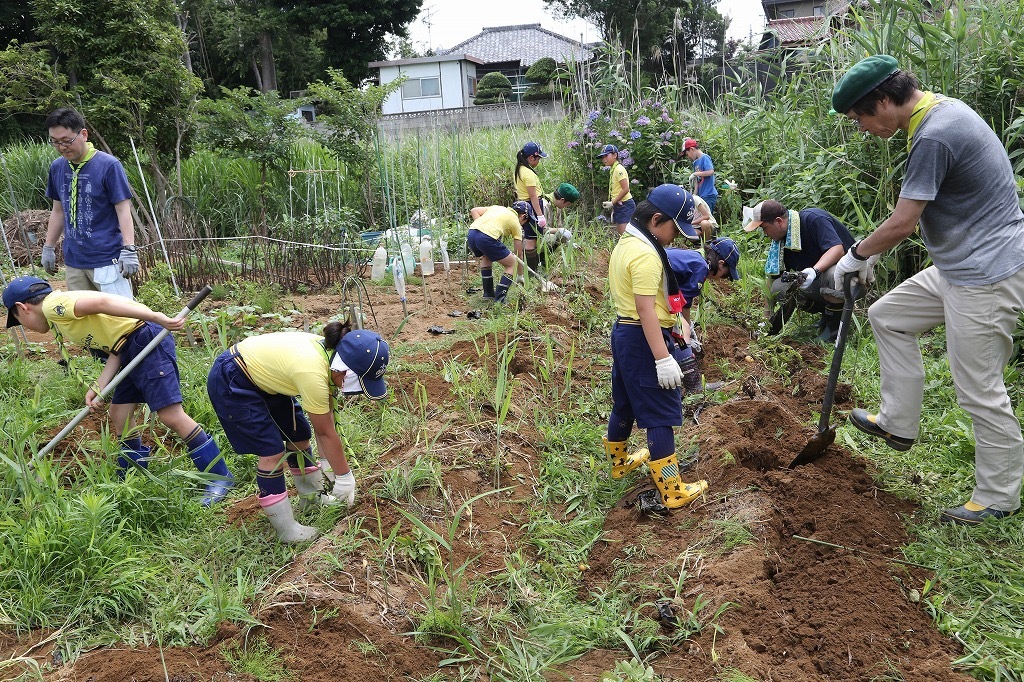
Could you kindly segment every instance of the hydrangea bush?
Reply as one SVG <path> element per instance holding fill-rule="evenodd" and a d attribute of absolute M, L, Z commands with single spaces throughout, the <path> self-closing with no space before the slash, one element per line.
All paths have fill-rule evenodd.
<path fill-rule="evenodd" d="M 605 144 L 618 146 L 620 163 L 628 170 L 633 190 L 638 199 L 646 195 L 648 190 L 665 182 L 676 182 L 683 173 L 688 175 L 691 165 L 683 153 L 683 140 L 693 134 L 665 104 L 657 100 L 643 100 L 637 108 L 625 111 L 592 111 L 583 118 L 581 127 L 575 130 L 567 146 L 595 187 L 607 186 L 606 172 L 596 155 Z"/>

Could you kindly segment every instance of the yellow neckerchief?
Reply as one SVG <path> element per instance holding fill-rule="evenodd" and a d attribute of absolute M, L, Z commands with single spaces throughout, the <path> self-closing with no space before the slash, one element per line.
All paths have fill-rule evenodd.
<path fill-rule="evenodd" d="M 921 99 L 913 108 L 909 122 L 907 140 L 907 150 L 910 151 L 914 134 L 928 112 L 938 104 L 948 98 L 941 95 L 936 95 L 934 92 L 926 91 Z"/>
<path fill-rule="evenodd" d="M 91 158 L 95 155 L 96 151 L 95 146 L 90 142 L 86 142 L 86 154 L 80 163 L 76 164 L 68 160 L 72 173 L 70 189 L 69 210 L 69 224 L 73 230 L 77 228 L 78 187 L 78 176 L 80 171 Z"/>

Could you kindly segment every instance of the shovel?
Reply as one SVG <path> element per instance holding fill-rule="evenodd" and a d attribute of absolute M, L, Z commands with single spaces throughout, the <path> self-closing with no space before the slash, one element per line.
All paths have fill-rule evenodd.
<path fill-rule="evenodd" d="M 857 273 L 846 273 L 843 283 L 844 303 L 835 349 L 827 382 L 817 433 L 805 446 L 788 467 L 791 468 L 812 462 L 820 458 L 834 441 L 836 434 L 836 427 L 829 424 L 841 364 L 851 324 L 854 305 L 854 293 L 852 283 Z"/>

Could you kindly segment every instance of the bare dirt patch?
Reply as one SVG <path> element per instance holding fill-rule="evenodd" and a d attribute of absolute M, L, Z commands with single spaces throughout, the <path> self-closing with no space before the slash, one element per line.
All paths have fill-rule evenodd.
<path fill-rule="evenodd" d="M 903 522 L 916 508 L 876 487 L 869 468 L 853 454 L 833 445 L 818 462 L 791 470 L 784 468 L 814 434 L 824 385 L 822 348 L 799 345 L 783 385 L 754 357 L 746 330 L 726 326 L 706 330 L 704 367 L 709 381 L 721 380 L 721 361 L 744 370 L 726 386 L 721 403 L 704 405 L 677 434 L 695 444 L 701 454 L 687 479 L 705 478 L 711 487 L 703 499 L 666 517 L 644 517 L 628 506 L 608 509 L 602 539 L 594 545 L 580 576 L 581 598 L 621 582 L 624 569 L 649 617 L 658 617 L 650 602 L 668 598 L 677 615 L 695 609 L 706 627 L 718 609 L 717 630 L 710 627 L 655 659 L 654 667 L 665 680 L 711 680 L 730 667 L 762 680 L 876 680 L 969 680 L 950 668 L 959 646 L 940 635 L 914 596 L 930 572 L 895 562 L 908 539 Z M 477 501 L 459 526 L 453 547 L 453 566 L 469 561 L 468 580 L 503 571 L 505 555 L 523 549 L 522 528 L 541 466 L 537 435 L 524 427 L 507 437 L 502 467 L 494 468 L 493 411 L 475 419 L 460 408 L 458 390 L 444 371 L 454 363 L 479 371 L 496 371 L 496 349 L 464 340 L 452 343 L 427 331 L 431 325 L 469 328 L 482 322 L 447 315 L 481 307 L 479 295 L 464 293 L 479 280 L 453 272 L 446 284 L 442 274 L 429 280 L 427 302 L 421 286 L 409 285 L 405 310 L 394 294 L 370 285 L 371 309 L 363 310 L 413 372 L 389 375 L 397 395 L 424 394 L 434 452 L 444 463 L 443 494 L 400 505 L 366 493 L 332 535 L 317 541 L 280 577 L 272 599 L 253 612 L 266 626 L 246 633 L 226 625 L 211 644 L 183 649 L 101 649 L 48 676 L 54 680 L 166 680 L 194 680 L 248 679 L 228 673 L 221 650 L 259 635 L 284 652 L 286 668 L 299 680 L 420 680 L 435 672 L 443 656 L 407 635 L 423 605 L 423 587 L 410 564 L 384 573 L 356 557 L 353 565 L 332 574 L 317 558 L 360 516 L 379 518 L 386 527 L 411 523 L 397 509 L 411 510 L 441 531 L 465 500 L 501 487 L 510 489 Z M 631 654 L 623 650 L 594 650 L 549 675 L 549 679 L 594 680 Z M 579 326 L 559 296 L 529 311 L 568 349 Z M 524 336 L 509 368 L 521 391 L 535 390 L 539 359 Z M 339 294 L 288 298 L 313 322 L 338 314 L 346 302 Z M 600 358 L 578 358 L 570 383 L 608 380 L 607 350 Z M 381 468 L 410 466 L 424 446 L 412 439 L 392 446 L 381 460 Z M 230 523 L 262 523 L 254 497 L 235 502 L 227 513 Z M 747 541 L 729 546 L 718 533 L 739 525 L 751 534 Z M 402 343 L 436 340 L 431 349 L 402 354 Z M 852 405 L 848 385 L 837 394 L 837 415 Z M 9 638 L 7 652 L 25 651 L 33 640 Z M 599 456 L 599 443 L 579 443 L 581 456 Z M 859 549 L 853 552 L 799 540 L 797 536 Z M 605 294 L 598 280 L 586 284 L 596 298 Z M 667 585 L 684 572 L 678 596 Z M 638 586 L 664 584 L 659 595 Z M 377 479 L 370 477 L 360 485 L 367 492 Z"/>

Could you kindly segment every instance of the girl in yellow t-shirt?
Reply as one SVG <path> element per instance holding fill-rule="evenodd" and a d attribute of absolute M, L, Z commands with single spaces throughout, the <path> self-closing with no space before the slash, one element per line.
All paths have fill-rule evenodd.
<path fill-rule="evenodd" d="M 545 214 L 546 204 L 543 188 L 536 172 L 540 160 L 548 156 L 537 142 L 526 143 L 517 154 L 517 161 L 513 178 L 517 201 L 525 201 L 530 205 L 536 217 L 536 222 L 524 226 L 523 252 L 517 252 L 531 268 L 536 270 L 539 264 L 537 252 L 537 240 L 546 227 L 547 222 Z"/>

